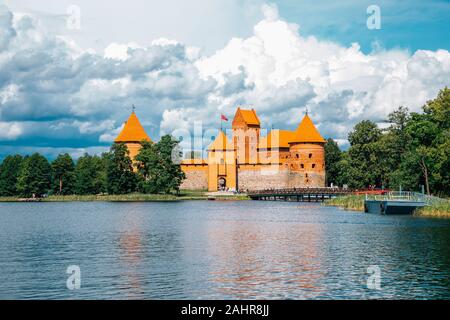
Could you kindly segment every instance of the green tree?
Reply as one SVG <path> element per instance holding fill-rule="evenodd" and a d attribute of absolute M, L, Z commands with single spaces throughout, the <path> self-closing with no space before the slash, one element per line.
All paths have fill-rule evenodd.
<path fill-rule="evenodd" d="M 137 162 L 136 165 L 138 173 L 138 191 L 145 193 L 151 193 L 151 194 L 159 192 L 158 171 L 161 169 L 159 156 L 157 146 L 152 142 L 143 142 L 140 150 L 138 154 L 135 158 Z"/>
<path fill-rule="evenodd" d="M 341 159 L 337 163 L 336 165 L 338 174 L 337 175 L 336 184 L 340 186 L 349 185 L 353 186 L 356 183 L 353 183 L 352 172 L 353 169 L 350 164 L 350 158 L 348 152 L 342 152 L 341 155 Z"/>
<path fill-rule="evenodd" d="M 167 135 L 162 137 L 160 141 L 156 144 L 147 142 L 144 142 L 140 151 L 136 157 L 139 176 L 139 181 L 138 185 L 141 192 L 148 193 L 157 193 L 161 192 L 168 193 L 172 191 L 179 191 L 179 188 L 185 176 L 178 163 L 182 156 L 182 154 L 178 148 L 178 141 L 169 135 Z"/>
<path fill-rule="evenodd" d="M 36 152 L 35 154 L 28 156 L 23 159 L 17 180 L 17 190 L 19 194 L 25 197 L 37 196 L 41 196 L 45 194 L 49 191 L 51 184 L 51 176 L 52 172 L 51 167 L 49 163 L 46 158 Z"/>
<path fill-rule="evenodd" d="M 450 129 L 450 90 L 446 87 L 440 91 L 436 98 L 427 102 L 423 108 L 425 114 L 430 115 L 432 121 L 437 123 L 437 124 L 441 129 L 446 130 Z"/>
<path fill-rule="evenodd" d="M 389 146 L 392 150 L 391 156 L 394 156 L 396 161 L 400 161 L 402 156 L 407 150 L 407 146 L 409 142 L 409 137 L 406 131 L 406 128 L 411 118 L 407 107 L 400 106 L 399 108 L 388 115 L 388 119 L 390 126 L 388 129 L 388 135 L 392 136 L 389 140 Z"/>
<path fill-rule="evenodd" d="M 52 174 L 53 181 L 52 185 L 54 193 L 63 195 L 74 194 L 74 177 L 75 165 L 70 155 L 66 153 L 65 154 L 61 154 L 51 163 L 53 176 Z"/>
<path fill-rule="evenodd" d="M 105 159 L 97 156 L 93 156 L 86 154 L 79 158 L 76 164 L 74 174 L 75 179 L 74 190 L 76 194 L 84 195 L 93 194 L 98 194 L 102 193 L 106 191 L 106 180 Z"/>
<path fill-rule="evenodd" d="M 364 188 L 370 185 L 382 186 L 384 178 L 379 163 L 381 154 L 379 141 L 382 135 L 381 131 L 373 121 L 365 120 L 357 124 L 352 132 L 350 132 L 348 137 L 350 143 L 350 147 L 348 151 L 349 159 L 349 169 L 351 174 L 348 176 L 349 180 L 348 183 L 350 187 L 357 188 Z"/>
<path fill-rule="evenodd" d="M 342 153 L 338 145 L 332 138 L 328 138 L 324 148 L 325 150 L 325 156 L 326 178 L 326 184 L 328 185 L 332 183 L 336 185 L 340 179 L 339 175 L 340 173 L 339 162 L 342 158 Z"/>
<path fill-rule="evenodd" d="M 392 126 L 389 131 L 389 134 L 394 135 L 396 143 L 393 144 L 387 157 L 391 158 L 396 164 L 392 164 L 393 169 L 390 178 L 390 187 L 398 187 L 401 185 L 404 189 L 413 190 L 418 190 L 420 185 L 424 185 L 427 193 L 436 193 L 444 195 L 448 195 L 450 192 L 449 148 L 450 144 L 449 122 L 450 112 L 450 90 L 444 87 L 439 93 L 436 99 L 428 101 L 423 107 L 424 114 L 412 113 L 406 117 L 403 116 L 402 126 Z"/>
<path fill-rule="evenodd" d="M 422 170 L 419 164 L 419 158 L 416 152 L 407 151 L 398 166 L 390 175 L 389 188 L 394 189 L 399 189 L 401 185 L 403 190 L 415 191 L 419 191 L 420 185 L 425 183 L 422 174 Z"/>
<path fill-rule="evenodd" d="M 23 157 L 19 155 L 10 155 L 5 158 L 0 166 L 0 196 L 14 196 L 18 195 L 17 186 L 16 186 Z"/>
<path fill-rule="evenodd" d="M 129 156 L 129 151 L 125 144 L 121 143 L 119 144 L 115 144 L 111 147 L 110 152 L 106 155 L 107 163 L 107 190 L 109 194 L 124 194 L 134 192 L 136 188 L 136 176 L 133 170 L 133 166 L 132 161 Z"/>

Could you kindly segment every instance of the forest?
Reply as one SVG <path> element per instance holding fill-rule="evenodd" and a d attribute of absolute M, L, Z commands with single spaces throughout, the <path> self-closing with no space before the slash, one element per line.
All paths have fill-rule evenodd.
<path fill-rule="evenodd" d="M 327 183 L 341 186 L 345 184 L 352 188 L 366 188 L 370 186 L 395 190 L 421 191 L 422 187 L 426 193 L 441 196 L 448 196 L 450 191 L 450 91 L 447 87 L 440 91 L 436 98 L 427 102 L 422 108 L 423 113 L 409 112 L 407 107 L 401 106 L 391 113 L 386 120 L 388 124 L 387 128 L 381 130 L 373 121 L 365 120 L 357 124 L 348 135 L 349 147 L 347 151 L 341 151 L 334 139 L 328 139 L 325 146 Z"/>

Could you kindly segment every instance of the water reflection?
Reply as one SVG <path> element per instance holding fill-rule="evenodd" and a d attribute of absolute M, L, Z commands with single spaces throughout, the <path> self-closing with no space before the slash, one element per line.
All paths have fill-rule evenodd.
<path fill-rule="evenodd" d="M 211 223 L 208 227 L 208 241 L 209 255 L 216 257 L 210 272 L 211 280 L 218 285 L 218 296 L 245 298 L 255 298 L 264 297 L 265 292 L 270 292 L 275 298 L 287 298 L 292 290 L 300 292 L 306 292 L 309 297 L 319 296 L 322 290 L 319 281 L 324 275 L 322 263 L 323 258 L 319 249 L 323 240 L 322 228 L 318 225 L 301 226 L 269 221 L 257 224 L 252 221 L 233 220 L 220 223 Z M 221 265 L 217 262 L 226 262 Z"/>
<path fill-rule="evenodd" d="M 387 217 L 346 212 L 313 204 L 250 202 L 182 202 L 178 203 L 64 203 L 42 204 L 0 204 L 0 299 L 164 299 L 168 298 L 189 299 L 209 298 L 216 299 L 290 299 L 439 298 L 450 298 L 450 221 L 423 219 L 408 217 Z M 65 285 L 67 265 L 79 265 L 82 271 L 82 288 L 78 291 L 68 291 Z M 371 265 L 378 265 L 382 271 L 382 290 L 375 292 L 366 288 L 367 268 Z"/>

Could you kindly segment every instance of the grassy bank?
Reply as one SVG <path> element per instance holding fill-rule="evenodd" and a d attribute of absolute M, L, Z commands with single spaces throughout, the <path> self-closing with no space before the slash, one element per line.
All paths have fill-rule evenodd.
<path fill-rule="evenodd" d="M 446 218 L 450 218 L 450 201 L 443 201 L 443 202 L 432 204 L 434 205 L 424 207 L 417 210 L 416 210 L 415 214 L 416 216 L 429 217 Z"/>
<path fill-rule="evenodd" d="M 362 211 L 364 211 L 364 202 L 365 196 L 363 195 L 352 195 L 348 196 L 344 196 L 326 200 L 324 203 L 324 205 L 341 207 L 347 210 Z"/>
<path fill-rule="evenodd" d="M 198 190 L 181 190 L 179 195 L 173 194 L 143 194 L 137 193 L 121 195 L 67 195 L 63 196 L 57 195 L 52 195 L 38 200 L 42 202 L 82 202 L 99 201 L 122 202 L 147 202 L 170 201 L 193 200 L 207 200 L 208 198 L 206 191 Z M 215 196 L 216 200 L 249 200 L 248 196 L 244 195 L 234 195 L 230 196 L 226 195 L 227 196 Z M 27 200 L 17 197 L 0 197 L 0 202 L 21 202 Z"/>

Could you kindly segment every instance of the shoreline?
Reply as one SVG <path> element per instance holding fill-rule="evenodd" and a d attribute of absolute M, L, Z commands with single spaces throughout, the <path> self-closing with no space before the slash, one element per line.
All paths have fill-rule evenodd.
<path fill-rule="evenodd" d="M 215 196 L 207 195 L 205 191 L 181 191 L 179 195 L 171 194 L 142 194 L 138 193 L 119 195 L 53 195 L 42 198 L 32 198 L 10 197 L 0 197 L 0 203 L 12 202 L 21 203 L 59 202 L 174 202 L 190 200 L 201 201 L 213 200 L 218 201 L 236 201 L 251 200 L 246 194 L 230 195 L 217 195 Z"/>

